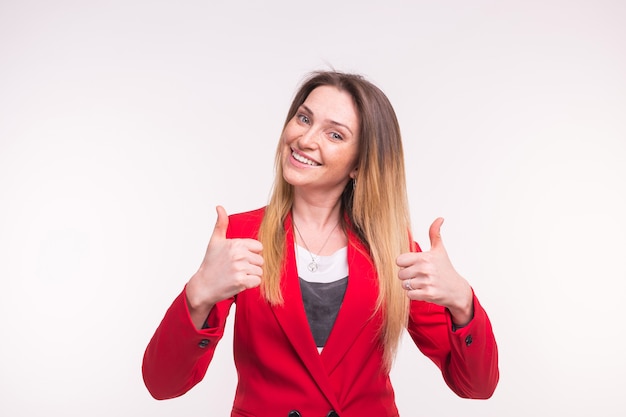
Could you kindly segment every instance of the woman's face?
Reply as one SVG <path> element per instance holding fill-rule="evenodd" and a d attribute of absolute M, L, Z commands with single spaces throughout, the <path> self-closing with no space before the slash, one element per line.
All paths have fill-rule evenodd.
<path fill-rule="evenodd" d="M 359 117 L 352 98 L 348 93 L 331 86 L 319 86 L 312 91 L 285 127 L 281 139 L 283 144 L 282 155 L 283 178 L 290 184 L 306 192 L 327 193 L 336 198 L 340 196 L 348 181 L 356 176 L 357 162 L 359 150 Z"/>

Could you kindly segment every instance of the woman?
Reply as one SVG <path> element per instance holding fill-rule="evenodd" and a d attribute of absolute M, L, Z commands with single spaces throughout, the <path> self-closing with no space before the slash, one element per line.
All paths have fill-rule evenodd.
<path fill-rule="evenodd" d="M 423 253 L 411 239 L 401 136 L 395 113 L 386 96 L 375 86 L 358 75 L 329 71 L 313 73 L 298 90 L 289 111 L 277 150 L 275 187 L 268 207 L 228 217 L 223 207 L 217 207 L 217 222 L 201 266 L 170 307 L 147 348 L 142 368 L 146 386 L 155 398 L 164 399 L 183 395 L 203 378 L 222 334 L 231 305 L 236 302 L 234 332 L 234 356 L 239 378 L 231 416 L 244 417 L 398 416 L 388 372 L 405 328 L 422 352 L 439 367 L 448 386 L 462 398 L 490 398 L 498 381 L 497 349 L 490 322 L 467 281 L 454 270 L 440 237 L 441 218 L 430 227 L 431 250 Z"/>

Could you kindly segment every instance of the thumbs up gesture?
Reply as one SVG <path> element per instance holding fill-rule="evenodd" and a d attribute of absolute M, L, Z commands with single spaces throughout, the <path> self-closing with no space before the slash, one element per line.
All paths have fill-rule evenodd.
<path fill-rule="evenodd" d="M 473 294 L 469 284 L 454 268 L 449 258 L 441 237 L 441 226 L 444 220 L 443 218 L 437 218 L 430 227 L 429 232 L 431 247 L 430 251 L 403 253 L 395 260 L 400 269 L 398 275 L 402 286 L 407 292 L 408 297 L 413 300 L 421 300 L 437 304 L 446 307 L 452 315 L 453 322 L 458 325 L 465 325 L 470 321 L 473 315 Z"/>
<path fill-rule="evenodd" d="M 223 207 L 217 206 L 217 221 L 203 260 L 201 266 L 188 282 L 186 289 L 186 293 L 188 304 L 192 318 L 197 328 L 201 327 L 212 307 L 218 302 L 233 296 L 244 290 L 259 286 L 261 281 L 263 260 L 261 254 L 263 245 L 256 239 L 230 239 L 226 237 L 229 221 L 228 215 Z"/>

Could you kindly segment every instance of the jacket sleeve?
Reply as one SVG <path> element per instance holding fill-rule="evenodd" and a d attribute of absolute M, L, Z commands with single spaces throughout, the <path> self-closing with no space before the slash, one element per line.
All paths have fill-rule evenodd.
<path fill-rule="evenodd" d="M 450 313 L 443 307 L 431 303 L 420 301 L 412 301 L 411 306 L 408 330 L 410 335 L 420 350 L 439 367 L 446 383 L 457 395 L 464 398 L 483 399 L 490 398 L 495 390 L 499 377 L 497 346 L 490 321 L 485 311 L 474 294 L 473 298 L 474 308 L 474 317 L 466 326 L 454 330 Z"/>
<path fill-rule="evenodd" d="M 187 306 L 185 290 L 176 298 L 168 310 L 149 343 L 144 354 L 142 366 L 142 372 L 145 385 L 152 396 L 157 399 L 166 399 L 181 396 L 202 380 L 213 357 L 217 343 L 222 338 L 227 317 L 234 298 L 225 300 L 215 305 L 207 318 L 208 327 L 197 331 L 192 321 Z"/>

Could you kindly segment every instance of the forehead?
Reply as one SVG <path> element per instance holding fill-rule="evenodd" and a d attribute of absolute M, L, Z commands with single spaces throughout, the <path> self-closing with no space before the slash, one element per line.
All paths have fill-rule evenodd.
<path fill-rule="evenodd" d="M 335 122 L 348 126 L 351 130 L 355 131 L 359 124 L 359 115 L 354 100 L 350 94 L 333 86 L 320 86 L 311 91 L 303 103 L 313 114 L 317 118 Z"/>

